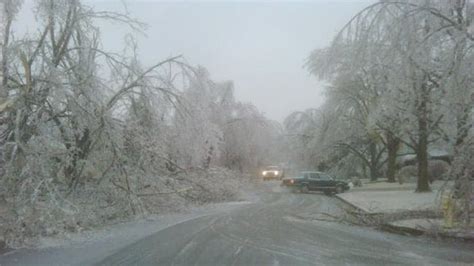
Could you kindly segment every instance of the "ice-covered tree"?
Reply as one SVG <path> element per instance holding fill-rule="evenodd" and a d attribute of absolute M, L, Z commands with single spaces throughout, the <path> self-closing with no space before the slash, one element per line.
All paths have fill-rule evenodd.
<path fill-rule="evenodd" d="M 447 121 L 444 106 L 452 98 L 447 95 L 463 95 L 468 87 L 464 85 L 462 90 L 456 89 L 449 85 L 461 71 L 453 66 L 461 66 L 463 52 L 459 52 L 464 43 L 473 40 L 469 22 L 464 17 L 472 13 L 472 6 L 465 1 L 446 2 L 442 1 L 380 1 L 366 8 L 356 15 L 341 31 L 334 40 L 330 48 L 314 52 L 310 59 L 309 66 L 312 72 L 333 82 L 340 81 L 348 75 L 362 78 L 373 89 L 376 99 L 366 95 L 364 97 L 377 106 L 369 113 L 370 123 L 378 131 L 382 131 L 382 140 L 388 150 L 389 176 L 393 181 L 394 157 L 400 141 L 413 149 L 417 157 L 418 167 L 418 178 L 417 191 L 429 191 L 428 176 L 429 143 L 439 142 L 443 137 L 442 124 Z M 466 121 L 461 118 L 464 111 L 459 113 L 459 121 Z"/>

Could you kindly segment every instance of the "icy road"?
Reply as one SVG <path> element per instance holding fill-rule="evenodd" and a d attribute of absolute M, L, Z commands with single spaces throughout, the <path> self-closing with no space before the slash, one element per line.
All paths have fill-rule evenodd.
<path fill-rule="evenodd" d="M 83 260 L 63 260 L 57 264 L 136 265 L 362 265 L 370 264 L 375 265 L 474 265 L 474 244 L 440 241 L 422 237 L 416 238 L 391 234 L 364 227 L 355 226 L 338 222 L 336 217 L 340 217 L 344 212 L 342 204 L 337 199 L 320 194 L 292 194 L 281 190 L 276 182 L 268 182 L 264 185 L 260 199 L 248 204 L 242 204 L 237 207 L 227 208 L 180 222 L 162 229 L 148 236 L 100 257 L 93 253 L 82 253 Z M 48 249 L 35 252 L 18 252 L 0 258 L 0 265 L 53 263 L 49 259 L 57 255 L 57 249 Z"/>
<path fill-rule="evenodd" d="M 474 246 L 449 243 L 435 242 L 431 239 L 418 239 L 379 232 L 372 229 L 346 225 L 334 221 L 330 218 L 341 216 L 343 210 L 340 202 L 336 199 L 319 194 L 293 194 L 279 191 L 277 182 L 267 183 L 267 188 L 260 201 L 231 211 L 199 218 L 170 227 L 123 249 L 103 260 L 98 264 L 105 265 L 317 265 L 372 264 L 377 265 L 400 264 L 423 265 L 427 264 L 450 265 L 457 263 L 474 264 Z"/>

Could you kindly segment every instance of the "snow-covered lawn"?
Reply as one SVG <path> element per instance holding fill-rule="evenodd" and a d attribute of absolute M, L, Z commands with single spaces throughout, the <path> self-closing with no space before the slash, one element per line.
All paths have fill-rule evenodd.
<path fill-rule="evenodd" d="M 352 187 L 351 191 L 384 190 L 384 191 L 389 190 L 413 190 L 413 192 L 416 188 L 416 183 L 408 182 L 402 183 L 404 184 L 400 184 L 397 182 L 393 183 L 389 183 L 384 181 L 376 182 L 371 182 L 367 179 L 363 179 L 361 180 L 363 185 L 360 187 Z M 436 181 L 434 182 L 430 185 L 432 189 L 436 190 L 440 188 L 442 186 L 446 184 L 446 183 L 447 182 L 439 180 L 441 181 Z"/>
<path fill-rule="evenodd" d="M 434 234 L 440 233 L 447 236 L 462 238 L 467 239 L 474 240 L 474 222 L 471 222 L 471 227 L 460 227 L 448 228 L 444 227 L 444 223 L 443 219 L 407 219 L 405 220 L 401 220 L 390 223 L 393 226 L 404 228 L 413 229 L 428 232 Z"/>
<path fill-rule="evenodd" d="M 356 191 L 377 190 L 415 190 L 417 184 L 413 183 L 406 183 L 402 184 L 396 183 L 378 182 L 374 183 L 368 183 L 370 182 L 364 183 L 363 181 L 363 185 L 360 187 L 353 187 L 351 191 Z"/>
<path fill-rule="evenodd" d="M 340 194 L 337 196 L 369 213 L 393 213 L 398 211 L 415 210 L 425 210 L 429 209 L 433 210 L 438 208 L 438 188 L 445 183 L 439 180 L 432 185 L 433 192 L 427 193 L 415 193 L 415 184 L 406 184 L 400 185 L 397 183 L 380 183 L 366 184 L 362 187 L 353 189 L 348 192 Z"/>
<path fill-rule="evenodd" d="M 419 210 L 432 209 L 436 208 L 436 199 L 437 193 L 433 192 L 429 193 L 415 193 L 411 190 L 401 190 L 399 191 L 357 191 L 340 194 L 338 196 L 365 211 L 371 213 L 388 213 L 406 210 Z"/>

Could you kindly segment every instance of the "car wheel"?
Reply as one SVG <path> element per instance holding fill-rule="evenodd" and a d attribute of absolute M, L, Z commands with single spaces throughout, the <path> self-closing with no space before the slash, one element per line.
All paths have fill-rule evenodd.
<path fill-rule="evenodd" d="M 309 189 L 307 185 L 303 185 L 300 190 L 302 194 L 303 193 L 308 193 L 309 191 Z"/>
<path fill-rule="evenodd" d="M 344 191 L 343 187 L 339 186 L 337 186 L 335 190 L 335 194 L 339 194 L 343 192 Z"/>

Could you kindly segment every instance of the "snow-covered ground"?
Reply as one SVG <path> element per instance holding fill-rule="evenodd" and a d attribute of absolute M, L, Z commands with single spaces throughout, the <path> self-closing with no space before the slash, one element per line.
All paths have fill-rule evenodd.
<path fill-rule="evenodd" d="M 410 190 L 406 190 L 402 191 L 373 191 L 369 192 L 365 191 L 351 192 L 340 194 L 338 196 L 351 203 L 363 210 L 370 213 L 388 213 L 406 210 L 419 210 L 434 209 L 436 206 L 436 193 L 415 193 Z"/>
<path fill-rule="evenodd" d="M 408 219 L 404 220 L 395 221 L 390 223 L 391 225 L 399 228 L 403 228 L 419 230 L 421 232 L 427 232 L 433 234 L 440 234 L 451 237 L 460 238 L 467 240 L 474 240 L 474 222 L 471 222 L 471 226 L 467 226 L 460 227 L 456 226 L 452 227 L 445 227 L 445 223 L 443 219 Z"/>
<path fill-rule="evenodd" d="M 433 210 L 438 208 L 438 201 L 439 197 L 438 188 L 442 186 L 445 182 L 439 181 L 432 185 L 433 192 L 427 193 L 414 193 L 415 188 L 414 184 L 408 184 L 400 185 L 397 183 L 381 183 L 367 184 L 360 188 L 356 188 L 345 193 L 337 195 L 344 200 L 349 202 L 363 210 L 370 213 L 393 213 L 398 211 L 415 210 Z"/>
<path fill-rule="evenodd" d="M 413 183 L 407 183 L 399 184 L 397 181 L 396 183 L 378 182 L 373 183 L 367 182 L 363 182 L 363 185 L 360 187 L 354 187 L 350 190 L 353 191 L 357 191 L 378 190 L 415 190 L 417 184 Z"/>
<path fill-rule="evenodd" d="M 187 221 L 209 215 L 232 210 L 243 206 L 250 203 L 249 201 L 240 201 L 238 202 L 232 202 L 211 204 L 200 207 L 190 208 L 180 213 L 173 214 L 157 215 L 149 217 L 115 225 L 100 229 L 68 234 L 57 237 L 42 238 L 37 247 L 29 249 L 20 249 L 8 252 L 0 256 L 0 265 L 6 265 L 1 261 L 6 259 L 10 256 L 14 256 L 21 252 L 21 265 L 89 265 L 97 262 L 121 248 L 171 226 Z"/>

